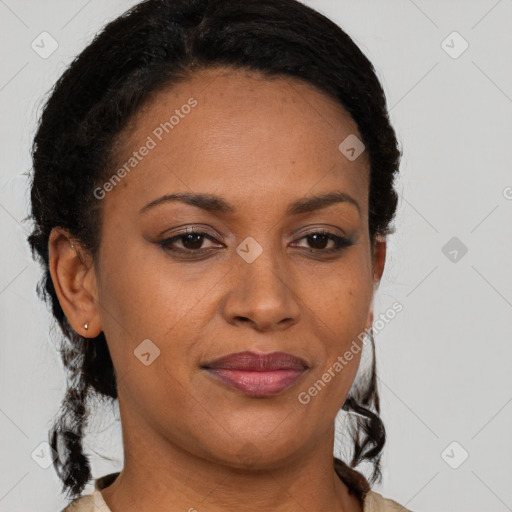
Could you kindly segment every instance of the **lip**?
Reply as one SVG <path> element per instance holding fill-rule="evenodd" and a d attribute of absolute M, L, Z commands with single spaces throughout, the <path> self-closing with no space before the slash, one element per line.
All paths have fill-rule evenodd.
<path fill-rule="evenodd" d="M 268 354 L 259 354 L 252 352 L 240 352 L 228 355 L 207 364 L 202 367 L 210 375 L 219 381 L 249 396 L 258 397 L 272 396 L 280 393 L 294 385 L 308 369 L 307 363 L 302 359 L 291 354 L 283 352 L 275 352 Z"/>

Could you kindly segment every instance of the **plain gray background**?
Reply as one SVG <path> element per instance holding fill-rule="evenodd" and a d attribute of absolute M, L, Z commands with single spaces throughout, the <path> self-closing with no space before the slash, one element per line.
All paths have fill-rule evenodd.
<path fill-rule="evenodd" d="M 512 353 L 512 173 L 510 159 L 512 143 L 512 0 L 447 1 L 407 0 L 312 0 L 305 3 L 321 11 L 344 28 L 373 63 L 386 91 L 392 121 L 404 151 L 398 188 L 400 195 L 395 234 L 389 238 L 386 270 L 376 298 L 376 318 L 397 300 L 404 309 L 376 335 L 382 414 L 389 435 L 384 454 L 384 480 L 374 489 L 416 511 L 454 511 L 475 512 L 512 510 L 512 442 L 512 378 L 510 368 Z M 30 143 L 45 95 L 57 78 L 107 20 L 115 18 L 136 2 L 88 0 L 0 0 L 2 68 L 0 74 L 1 135 L 0 172 L 0 391 L 0 511 L 5 512 L 55 512 L 65 505 L 53 466 L 44 469 L 31 458 L 41 451 L 64 391 L 65 377 L 51 339 L 49 314 L 34 292 L 41 275 L 39 266 L 33 262 L 25 240 L 31 226 L 22 220 L 28 213 L 28 180 Z M 122 467 L 122 450 L 117 412 L 106 410 L 92 418 L 86 442 L 95 478 Z M 45 59 L 30 47 L 48 32 L 59 47 Z M 114 458 L 110 464 L 92 451 Z"/>

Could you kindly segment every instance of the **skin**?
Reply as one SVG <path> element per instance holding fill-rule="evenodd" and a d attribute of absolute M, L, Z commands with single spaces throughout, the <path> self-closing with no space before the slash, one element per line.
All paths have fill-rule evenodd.
<path fill-rule="evenodd" d="M 337 147 L 351 133 L 361 138 L 354 121 L 338 103 L 311 86 L 289 77 L 267 80 L 253 72 L 222 69 L 197 71 L 188 81 L 161 92 L 140 111 L 123 138 L 119 167 L 144 144 L 155 128 L 192 97 L 199 103 L 158 143 L 104 199 L 100 250 L 94 261 L 61 227 L 53 230 L 50 239 L 50 270 L 60 302 L 74 330 L 91 338 L 104 331 L 117 375 L 125 461 L 120 477 L 101 493 L 112 512 L 193 510 L 217 512 L 243 507 L 246 512 L 339 511 L 362 511 L 360 504 L 333 470 L 334 419 L 350 390 L 360 361 L 360 352 L 307 404 L 299 403 L 298 393 L 311 387 L 373 322 L 372 299 L 384 269 L 386 242 L 377 238 L 372 249 L 368 229 L 369 164 L 366 153 L 350 162 Z M 285 351 L 307 360 L 309 368 L 294 386 L 273 397 L 250 397 L 216 381 L 200 368 L 206 361 L 246 349 L 261 353 Z M 222 196 L 237 209 L 235 213 L 214 213 L 180 202 L 167 202 L 139 214 L 141 207 L 166 193 L 201 192 Z M 289 216 L 285 208 L 296 199 L 336 191 L 348 193 L 359 205 L 360 211 L 350 202 L 339 202 L 318 210 Z M 156 244 L 193 225 L 214 237 L 195 244 L 178 239 L 171 247 L 187 250 L 209 249 L 201 258 L 187 259 Z M 312 240 L 306 236 L 321 229 L 349 238 L 354 244 L 330 255 L 321 255 L 336 242 Z M 250 235 L 264 250 L 251 264 L 241 258 L 235 249 Z M 149 366 L 142 364 L 133 351 L 148 338 L 161 352 Z"/>

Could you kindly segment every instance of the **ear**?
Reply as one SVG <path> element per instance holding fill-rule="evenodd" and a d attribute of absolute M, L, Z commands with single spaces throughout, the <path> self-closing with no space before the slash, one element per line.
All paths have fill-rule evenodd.
<path fill-rule="evenodd" d="M 70 324 L 77 333 L 85 337 L 97 337 L 102 331 L 99 313 L 97 285 L 92 259 L 87 251 L 82 248 L 79 243 L 75 241 L 65 229 L 58 227 L 52 229 L 49 239 L 49 270 L 59 302 Z M 84 324 L 88 324 L 88 329 L 84 329 Z"/>
<path fill-rule="evenodd" d="M 385 265 L 387 244 L 385 238 L 376 238 L 373 246 L 372 261 L 373 274 L 374 286 L 374 291 L 378 286 L 382 277 Z"/>
<path fill-rule="evenodd" d="M 377 237 L 374 242 L 372 250 L 372 269 L 374 286 L 373 287 L 373 294 L 376 291 L 380 283 L 383 273 L 385 265 L 387 244 L 385 239 Z M 374 301 L 372 297 L 366 324 L 367 331 L 372 326 L 374 319 L 374 313 L 373 309 Z"/>

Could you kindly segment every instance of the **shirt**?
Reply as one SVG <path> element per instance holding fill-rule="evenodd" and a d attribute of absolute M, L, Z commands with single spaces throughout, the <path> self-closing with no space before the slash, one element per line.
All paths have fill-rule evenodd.
<path fill-rule="evenodd" d="M 93 493 L 76 499 L 60 512 L 111 512 L 103 498 L 101 490 L 111 484 L 119 474 L 119 472 L 110 474 L 95 480 L 95 489 Z M 385 498 L 380 494 L 369 489 L 364 496 L 364 501 L 363 512 L 412 512 L 408 509 L 391 499 Z"/>

